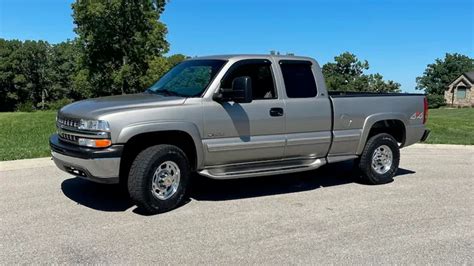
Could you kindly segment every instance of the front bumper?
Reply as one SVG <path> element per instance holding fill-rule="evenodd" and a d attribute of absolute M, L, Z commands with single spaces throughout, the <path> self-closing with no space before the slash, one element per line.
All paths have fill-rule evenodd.
<path fill-rule="evenodd" d="M 422 142 L 427 141 L 425 140 L 429 137 L 430 133 L 430 130 L 426 129 L 424 132 L 420 141 Z"/>
<path fill-rule="evenodd" d="M 66 143 L 60 141 L 57 134 L 53 134 L 50 139 L 51 154 L 54 161 L 58 168 L 66 172 L 88 180 L 100 183 L 118 183 L 119 181 L 120 161 L 123 148 L 123 145 L 114 145 L 105 149 L 86 148 Z"/>

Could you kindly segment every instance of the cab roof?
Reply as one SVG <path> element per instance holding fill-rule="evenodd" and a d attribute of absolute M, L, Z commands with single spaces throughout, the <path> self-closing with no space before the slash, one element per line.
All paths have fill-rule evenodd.
<path fill-rule="evenodd" d="M 225 55 L 214 55 L 198 57 L 194 57 L 187 60 L 211 59 L 229 60 L 234 59 L 234 60 L 251 59 L 262 59 L 293 60 L 314 60 L 313 58 L 301 56 L 287 55 L 281 55 L 261 54 L 229 54 Z"/>

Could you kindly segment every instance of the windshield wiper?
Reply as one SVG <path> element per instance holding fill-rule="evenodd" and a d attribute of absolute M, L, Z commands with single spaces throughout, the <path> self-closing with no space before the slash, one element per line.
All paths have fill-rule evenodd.
<path fill-rule="evenodd" d="M 154 91 L 149 90 L 150 93 L 159 94 L 164 94 L 170 96 L 186 97 L 187 96 L 177 93 L 177 92 L 166 89 L 162 89 Z"/>

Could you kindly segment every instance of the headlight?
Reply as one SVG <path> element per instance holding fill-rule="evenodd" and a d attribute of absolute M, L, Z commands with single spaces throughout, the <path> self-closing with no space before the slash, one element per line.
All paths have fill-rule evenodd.
<path fill-rule="evenodd" d="M 83 130 L 105 131 L 110 131 L 110 127 L 107 121 L 101 120 L 89 120 L 81 119 L 79 124 L 78 129 Z"/>

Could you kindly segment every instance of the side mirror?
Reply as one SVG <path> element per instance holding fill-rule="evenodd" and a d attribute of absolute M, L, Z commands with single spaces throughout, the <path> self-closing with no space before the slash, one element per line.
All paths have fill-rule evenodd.
<path fill-rule="evenodd" d="M 227 89 L 221 88 L 214 94 L 213 99 L 218 102 L 231 101 L 238 103 L 248 103 L 252 102 L 252 89 L 251 78 L 248 76 L 236 77 L 232 82 L 232 89 Z"/>
<path fill-rule="evenodd" d="M 248 103 L 252 102 L 252 87 L 251 78 L 248 76 L 241 76 L 243 77 L 238 77 L 233 80 L 232 85 L 233 96 L 233 100 L 238 103 Z"/>

